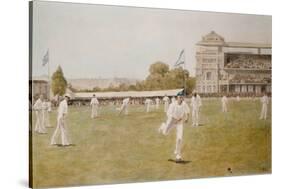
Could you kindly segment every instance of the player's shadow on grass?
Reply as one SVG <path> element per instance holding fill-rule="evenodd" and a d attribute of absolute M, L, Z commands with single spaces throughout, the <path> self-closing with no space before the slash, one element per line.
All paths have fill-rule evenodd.
<path fill-rule="evenodd" d="M 198 124 L 198 126 L 194 126 L 192 125 L 189 127 L 193 127 L 193 128 L 206 126 L 208 124 L 203 123 L 199 123 L 201 124 Z"/>
<path fill-rule="evenodd" d="M 187 164 L 193 162 L 191 161 L 180 160 L 168 159 L 168 160 L 168 161 L 179 164 Z"/>
<path fill-rule="evenodd" d="M 77 146 L 75 144 L 65 145 L 60 144 L 56 144 L 55 146 L 60 147 L 64 147 L 64 148 L 68 147 L 72 147 Z"/>

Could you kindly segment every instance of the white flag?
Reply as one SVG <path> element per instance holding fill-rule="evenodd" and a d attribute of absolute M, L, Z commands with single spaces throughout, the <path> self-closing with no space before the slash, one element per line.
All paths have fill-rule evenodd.
<path fill-rule="evenodd" d="M 42 66 L 45 66 L 49 61 L 49 50 L 47 50 L 46 54 L 43 56 L 42 63 L 43 61 Z"/>
<path fill-rule="evenodd" d="M 176 62 L 174 66 L 175 66 L 175 67 L 180 65 L 185 63 L 183 62 L 185 61 L 184 58 L 183 54 L 184 56 L 184 48 L 180 53 L 180 54 L 177 61 Z"/>

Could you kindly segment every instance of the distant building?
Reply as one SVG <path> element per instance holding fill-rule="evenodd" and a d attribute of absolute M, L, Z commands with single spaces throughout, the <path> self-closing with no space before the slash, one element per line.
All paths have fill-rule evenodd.
<path fill-rule="evenodd" d="M 196 91 L 203 94 L 210 93 L 255 94 L 259 94 L 264 91 L 271 93 L 271 75 L 272 77 L 271 68 L 271 44 L 242 43 L 234 42 L 225 42 L 224 38 L 213 31 L 205 36 L 203 36 L 201 41 L 196 44 L 197 48 L 196 55 Z"/>
<path fill-rule="evenodd" d="M 30 89 L 29 90 L 31 91 L 32 97 L 33 100 L 37 99 L 41 93 L 44 97 L 45 98 L 50 98 L 50 87 L 48 83 L 48 80 L 44 78 L 32 78 L 32 80 L 29 80 L 29 85 Z"/>

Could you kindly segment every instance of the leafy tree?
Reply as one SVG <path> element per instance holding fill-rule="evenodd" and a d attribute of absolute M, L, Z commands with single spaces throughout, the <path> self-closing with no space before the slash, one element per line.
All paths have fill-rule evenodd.
<path fill-rule="evenodd" d="M 188 94 L 192 93 L 192 92 L 195 88 L 196 83 L 196 79 L 193 77 L 189 77 L 187 81 L 187 92 Z"/>
<path fill-rule="evenodd" d="M 132 84 L 128 86 L 128 90 L 130 91 L 134 91 L 137 90 L 137 89 L 136 85 L 132 85 Z"/>
<path fill-rule="evenodd" d="M 54 95 L 58 95 L 57 94 L 61 96 L 64 94 L 65 94 L 66 89 L 67 85 L 67 82 L 65 78 L 61 67 L 59 65 L 57 69 L 53 74 L 52 77 L 52 81 L 51 85 L 52 91 Z"/>
<path fill-rule="evenodd" d="M 99 87 L 95 87 L 91 90 L 94 92 L 99 92 L 103 90 Z"/>
<path fill-rule="evenodd" d="M 187 81 L 189 77 L 189 72 L 180 67 L 181 68 L 177 68 L 170 70 L 165 79 L 166 81 L 166 88 L 170 89 L 173 88 L 184 88 L 185 84 L 184 85 L 184 81 L 188 82 Z"/>
<path fill-rule="evenodd" d="M 169 70 L 169 66 L 166 64 L 162 62 L 158 61 L 158 62 L 153 63 L 155 64 L 151 64 L 149 69 L 150 75 L 160 74 L 163 78 L 165 75 Z"/>
<path fill-rule="evenodd" d="M 140 82 L 138 81 L 136 84 L 136 89 L 137 91 L 141 91 L 144 90 L 144 81 Z"/>
<path fill-rule="evenodd" d="M 128 89 L 128 85 L 124 83 L 122 83 L 117 87 L 118 91 L 127 91 Z"/>
<path fill-rule="evenodd" d="M 121 84 L 120 85 L 115 87 L 114 85 L 110 84 L 110 86 L 106 88 L 102 89 L 100 89 L 94 88 L 93 91 L 122 91 L 135 90 L 139 91 L 150 90 L 163 90 L 179 88 L 184 88 L 186 85 L 187 93 L 191 93 L 195 86 L 195 78 L 189 77 L 189 73 L 188 70 L 184 70 L 182 67 L 176 68 L 170 70 L 168 65 L 162 62 L 158 61 L 150 65 L 149 72 L 149 74 L 145 80 L 136 82 L 136 84 L 135 85 Z"/>

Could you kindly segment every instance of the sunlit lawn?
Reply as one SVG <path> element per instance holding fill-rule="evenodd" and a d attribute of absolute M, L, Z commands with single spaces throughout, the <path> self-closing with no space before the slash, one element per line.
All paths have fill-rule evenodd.
<path fill-rule="evenodd" d="M 177 164 L 167 160 L 173 157 L 175 142 L 175 130 L 167 137 L 158 134 L 157 129 L 166 118 L 162 107 L 149 113 L 145 113 L 145 108 L 141 106 L 129 106 L 129 115 L 118 116 L 115 106 L 100 107 L 100 116 L 96 119 L 90 119 L 90 107 L 69 107 L 69 113 L 67 119 L 68 126 L 72 142 L 76 145 L 68 147 L 50 146 L 50 139 L 56 124 L 56 110 L 51 113 L 51 122 L 54 127 L 48 129 L 48 134 L 40 135 L 33 133 L 33 163 L 34 187 L 42 187 L 99 184 L 149 181 L 217 176 L 223 176 L 271 173 L 271 105 L 269 109 L 269 119 L 265 121 L 259 119 L 261 106 L 258 100 L 252 100 L 230 101 L 228 113 L 221 113 L 220 99 L 215 100 L 204 100 L 201 115 L 201 125 L 197 127 L 191 127 L 191 121 L 185 125 L 184 132 L 183 159 L 188 161 L 184 164 Z"/>

